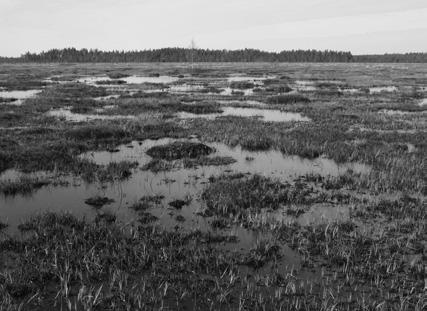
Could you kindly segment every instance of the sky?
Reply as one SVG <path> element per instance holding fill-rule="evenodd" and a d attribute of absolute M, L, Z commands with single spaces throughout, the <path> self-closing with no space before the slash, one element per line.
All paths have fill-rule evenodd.
<path fill-rule="evenodd" d="M 341 50 L 359 54 L 427 52 L 427 0 L 214 0 L 0 0 L 0 56 L 18 56 L 28 51 L 37 52 L 54 48 L 74 47 L 79 48 L 95 48 L 103 50 L 136 50 L 166 47 L 188 47 L 193 38 L 199 48 L 229 49 L 254 48 L 271 51 L 298 49 Z"/>

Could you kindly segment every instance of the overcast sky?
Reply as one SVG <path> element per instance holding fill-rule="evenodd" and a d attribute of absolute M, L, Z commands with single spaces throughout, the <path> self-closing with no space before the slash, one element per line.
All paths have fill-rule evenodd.
<path fill-rule="evenodd" d="M 18 56 L 27 51 L 38 52 L 42 50 L 67 47 L 130 50 L 178 46 L 187 47 L 193 37 L 199 48 L 239 49 L 244 48 L 255 48 L 274 51 L 293 49 L 329 49 L 350 51 L 356 54 L 366 53 L 405 52 L 415 51 L 427 52 L 427 0 L 0 0 L 0 56 Z"/>

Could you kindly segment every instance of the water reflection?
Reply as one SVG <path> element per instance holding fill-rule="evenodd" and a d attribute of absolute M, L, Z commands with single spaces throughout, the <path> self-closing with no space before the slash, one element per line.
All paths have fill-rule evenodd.
<path fill-rule="evenodd" d="M 310 119 L 301 115 L 300 113 L 286 112 L 278 110 L 270 109 L 244 108 L 244 107 L 222 107 L 223 113 L 207 114 L 195 114 L 184 112 L 178 113 L 178 117 L 183 119 L 192 118 L 199 118 L 214 119 L 220 116 L 230 116 L 253 117 L 257 117 L 261 118 L 264 122 L 285 122 L 298 121 L 305 122 L 310 121 Z"/>
<path fill-rule="evenodd" d="M 37 191 L 31 196 L 1 197 L 0 211 L 2 216 L 2 220 L 10 224 L 12 229 L 23 220 L 36 213 L 51 211 L 55 212 L 69 211 L 78 216 L 85 216 L 90 219 L 96 215 L 96 211 L 83 203 L 87 198 L 97 195 L 106 196 L 115 200 L 115 202 L 103 208 L 116 214 L 119 219 L 125 222 L 138 220 L 136 213 L 128 207 L 143 196 L 150 195 L 161 195 L 165 197 L 160 206 L 149 211 L 158 218 L 159 224 L 167 229 L 173 229 L 177 224 L 175 216 L 180 215 L 187 219 L 182 223 L 178 223 L 184 228 L 200 228 L 204 230 L 208 227 L 207 219 L 196 214 L 205 208 L 200 196 L 202 190 L 209 181 L 209 177 L 240 172 L 252 174 L 259 174 L 286 182 L 290 182 L 299 176 L 312 173 L 316 174 L 336 176 L 345 172 L 350 169 L 356 172 L 365 173 L 369 171 L 369 167 L 357 163 L 337 164 L 333 160 L 322 158 L 310 160 L 295 156 L 285 156 L 278 151 L 254 152 L 243 150 L 239 147 L 232 148 L 220 143 L 214 143 L 209 145 L 215 148 L 216 152 L 210 156 L 230 156 L 237 160 L 234 164 L 222 166 L 207 166 L 189 169 L 175 169 L 171 171 L 155 173 L 137 168 L 128 180 L 119 183 L 97 184 L 86 184 L 78 178 L 66 177 L 70 186 L 47 186 Z M 142 142 L 133 142 L 129 145 L 120 146 L 119 151 L 114 153 L 106 152 L 91 152 L 80 156 L 103 165 L 124 160 L 133 161 L 138 161 L 140 167 L 152 160 L 145 152 L 152 146 L 165 144 L 175 141 L 171 139 L 163 139 L 157 141 L 149 140 Z M 168 207 L 168 201 L 192 197 L 190 204 L 178 211 Z M 15 171 L 8 171 L 0 179 L 5 180 L 14 178 Z M 252 161 L 246 160 L 253 157 Z"/>

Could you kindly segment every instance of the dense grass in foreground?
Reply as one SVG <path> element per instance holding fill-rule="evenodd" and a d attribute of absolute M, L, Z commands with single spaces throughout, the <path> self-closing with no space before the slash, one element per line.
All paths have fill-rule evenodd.
<path fill-rule="evenodd" d="M 374 239 L 354 232 L 352 223 L 301 230 L 296 227 L 282 227 L 276 231 L 279 239 L 287 241 L 299 251 L 307 265 L 312 265 L 318 257 L 327 259 L 331 268 L 337 270 L 333 276 L 304 281 L 275 267 L 280 257 L 280 248 L 270 240 L 261 242 L 246 254 L 240 255 L 222 251 L 218 243 L 234 243 L 230 237 L 193 231 L 186 233 L 166 232 L 150 227 L 123 227 L 102 218 L 92 224 L 67 215 L 46 214 L 35 218 L 21 225 L 20 229 L 29 235 L 25 240 L 6 239 L 0 242 L 1 253 L 11 255 L 16 259 L 0 277 L 0 310 L 44 310 L 48 308 L 71 310 L 154 309 L 162 308 L 203 310 L 207 308 L 218 309 L 243 309 L 326 310 L 343 309 L 362 310 L 380 308 L 395 310 L 423 310 L 423 294 L 422 263 L 418 261 L 408 266 L 399 260 L 407 248 L 416 247 L 417 238 L 424 228 L 419 226 L 403 248 L 397 245 L 398 241 L 387 238 Z M 258 269 L 270 262 L 269 273 L 254 270 L 253 274 L 244 274 L 240 267 L 246 266 Z M 357 287 L 370 289 L 362 294 L 355 291 Z"/>

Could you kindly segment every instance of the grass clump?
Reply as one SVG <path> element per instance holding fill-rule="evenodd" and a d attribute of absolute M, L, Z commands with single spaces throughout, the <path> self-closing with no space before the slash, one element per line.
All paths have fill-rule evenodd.
<path fill-rule="evenodd" d="M 52 87 L 44 89 L 38 96 L 41 99 L 45 99 L 49 98 L 55 100 L 82 98 L 95 97 L 102 97 L 108 95 L 106 89 L 99 87 L 88 85 L 84 83 L 65 83 L 63 84 L 58 84 Z"/>
<path fill-rule="evenodd" d="M 79 172 L 85 181 L 90 182 L 98 181 L 102 183 L 107 182 L 121 181 L 129 178 L 132 174 L 132 170 L 138 166 L 138 162 L 123 161 L 117 162 L 112 162 L 105 166 L 99 165 L 89 161 L 83 161 L 83 160 L 79 162 L 83 165 L 79 170 Z"/>
<path fill-rule="evenodd" d="M 0 231 L 1 231 L 7 228 L 8 226 L 9 225 L 1 221 L 0 222 Z"/>
<path fill-rule="evenodd" d="M 137 212 L 144 211 L 155 206 L 160 205 L 165 196 L 160 195 L 156 195 L 154 196 L 143 196 L 140 200 L 129 207 L 130 208 Z"/>
<path fill-rule="evenodd" d="M 240 141 L 240 144 L 243 149 L 251 151 L 259 151 L 268 150 L 272 148 L 273 144 L 273 142 L 269 137 L 261 136 L 250 135 L 250 136 L 243 137 Z"/>
<path fill-rule="evenodd" d="M 103 140 L 120 140 L 130 136 L 130 133 L 123 129 L 123 128 L 112 125 L 88 125 L 86 126 L 82 126 L 71 129 L 66 132 L 66 137 L 77 140 L 98 140 L 96 141 Z"/>
<path fill-rule="evenodd" d="M 268 92 L 273 93 L 288 93 L 292 91 L 292 87 L 291 89 L 288 85 L 271 85 L 273 86 L 269 86 L 264 89 Z"/>
<path fill-rule="evenodd" d="M 288 104 L 305 103 L 309 103 L 310 99 L 300 94 L 284 94 L 282 95 L 272 96 L 267 99 L 268 104 L 279 104 L 284 105 Z"/>
<path fill-rule="evenodd" d="M 163 159 L 168 161 L 186 158 L 195 158 L 208 155 L 214 152 L 214 149 L 204 144 L 200 143 L 184 141 L 182 142 L 174 142 L 170 144 L 159 146 L 155 146 L 147 150 L 147 154 L 152 157 L 156 159 Z"/>
<path fill-rule="evenodd" d="M 15 101 L 19 99 L 13 98 L 6 98 L 0 97 L 0 103 L 10 103 Z"/>
<path fill-rule="evenodd" d="M 107 74 L 108 77 L 112 79 L 119 79 L 129 77 L 129 74 L 125 74 L 120 72 L 111 72 Z"/>
<path fill-rule="evenodd" d="M 23 176 L 18 179 L 19 180 L 0 181 L 0 193 L 6 196 L 24 195 L 28 195 L 39 189 L 44 186 L 48 185 L 52 182 L 50 180 L 43 178 Z"/>
<path fill-rule="evenodd" d="M 205 114 L 222 113 L 223 111 L 218 104 L 212 103 L 195 103 L 193 104 L 185 104 L 181 105 L 180 110 L 186 112 L 196 114 Z"/>
<path fill-rule="evenodd" d="M 250 89 L 255 87 L 255 84 L 253 82 L 245 81 L 234 81 L 230 83 L 230 88 L 235 89 Z"/>
<path fill-rule="evenodd" d="M 171 122 L 163 122 L 165 123 L 148 124 L 143 126 L 143 132 L 142 136 L 145 138 L 154 140 L 167 137 L 174 138 L 179 138 L 184 136 L 185 132 L 183 128 Z"/>
<path fill-rule="evenodd" d="M 145 171 L 151 171 L 155 173 L 165 171 L 169 171 L 177 167 L 176 163 L 174 163 L 160 159 L 152 159 L 152 160 L 144 165 L 141 169 Z"/>
<path fill-rule="evenodd" d="M 303 188 L 294 188 L 289 185 L 283 184 L 278 181 L 258 175 L 254 175 L 248 178 L 241 178 L 240 173 L 235 179 L 233 175 L 227 176 L 227 175 L 217 178 L 213 178 L 211 184 L 206 188 L 202 194 L 202 198 L 206 203 L 208 210 L 216 215 L 223 216 L 231 215 L 245 221 L 249 214 L 256 214 L 264 210 L 275 210 L 289 203 L 304 203 L 309 200 L 307 190 Z"/>
<path fill-rule="evenodd" d="M 96 81 L 96 84 L 99 85 L 122 85 L 127 83 L 126 81 L 122 80 L 99 80 L 101 81 Z"/>
<path fill-rule="evenodd" d="M 184 206 L 188 206 L 190 204 L 191 200 L 188 199 L 184 200 L 177 199 L 177 200 L 172 201 L 168 203 L 168 205 L 176 209 L 182 209 Z"/>
<path fill-rule="evenodd" d="M 96 208 L 101 208 L 105 205 L 107 205 L 111 204 L 115 202 L 114 200 L 107 197 L 95 196 L 85 200 L 85 204 L 89 205 Z"/>
<path fill-rule="evenodd" d="M 196 168 L 200 166 L 218 166 L 229 165 L 235 163 L 236 161 L 234 158 L 226 156 L 227 157 L 221 156 L 211 157 L 203 156 L 198 158 L 193 159 L 189 158 L 184 158 L 183 163 L 184 168 Z"/>
<path fill-rule="evenodd" d="M 254 268 L 254 269 L 258 269 L 262 267 L 270 261 L 278 259 L 280 255 L 279 252 L 280 248 L 278 245 L 267 240 L 262 240 L 257 242 L 257 244 L 251 250 L 250 248 L 249 254 L 246 255 L 242 261 L 242 264 L 244 264 Z"/>

